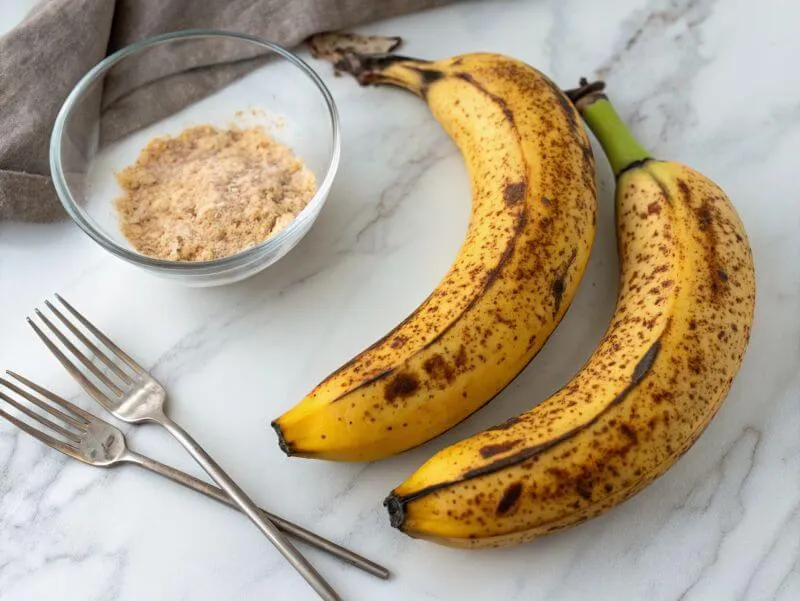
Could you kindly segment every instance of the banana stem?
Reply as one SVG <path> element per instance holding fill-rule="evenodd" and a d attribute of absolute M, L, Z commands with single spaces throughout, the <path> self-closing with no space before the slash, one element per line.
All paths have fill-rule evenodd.
<path fill-rule="evenodd" d="M 582 116 L 599 141 L 608 159 L 615 176 L 619 176 L 624 171 L 630 167 L 651 158 L 650 153 L 641 146 L 618 115 L 608 99 L 605 95 L 598 94 L 586 98 L 584 103 L 581 98 L 576 103 Z"/>
<path fill-rule="evenodd" d="M 349 73 L 354 76 L 361 85 L 394 85 L 408 90 L 423 97 L 428 86 L 435 81 L 443 76 L 440 71 L 426 68 L 430 61 L 391 54 L 363 54 L 348 52 L 335 64 L 337 71 Z"/>

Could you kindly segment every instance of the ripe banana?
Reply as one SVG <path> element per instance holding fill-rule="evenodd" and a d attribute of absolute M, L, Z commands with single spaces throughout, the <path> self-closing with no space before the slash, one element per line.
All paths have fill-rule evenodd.
<path fill-rule="evenodd" d="M 586 266 L 595 231 L 596 195 L 591 147 L 577 112 L 566 96 L 544 75 L 517 60 L 493 54 L 470 54 L 434 62 L 394 56 L 359 56 L 350 69 L 362 83 L 390 84 L 410 90 L 426 100 L 433 114 L 462 151 L 470 174 L 473 198 L 470 224 L 456 261 L 430 296 L 390 333 L 327 377 L 300 403 L 273 422 L 282 449 L 289 455 L 351 461 L 375 460 L 404 451 L 437 436 L 473 413 L 506 386 L 539 351 L 569 307 Z"/>
<path fill-rule="evenodd" d="M 526 413 L 439 452 L 392 492 L 385 502 L 392 524 L 410 535 L 457 547 L 499 546 L 518 543 L 587 520 L 626 500 L 668 469 L 693 444 L 719 408 L 740 365 L 748 341 L 754 310 L 755 282 L 752 258 L 744 227 L 724 191 L 700 173 L 679 164 L 652 159 L 631 136 L 605 97 L 596 93 L 577 103 L 584 117 L 601 143 L 617 176 L 616 215 L 621 274 L 617 308 L 604 338 L 586 364 L 564 388 Z"/>

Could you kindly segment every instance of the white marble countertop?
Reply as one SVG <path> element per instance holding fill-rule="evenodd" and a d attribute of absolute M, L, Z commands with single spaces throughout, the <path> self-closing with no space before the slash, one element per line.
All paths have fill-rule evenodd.
<path fill-rule="evenodd" d="M 525 59 L 567 88 L 582 75 L 606 77 L 617 107 L 656 155 L 683 161 L 712 177 L 729 192 L 749 231 L 758 271 L 757 315 L 750 348 L 726 404 L 698 443 L 662 478 L 622 507 L 579 527 L 514 548 L 475 552 L 452 550 L 408 538 L 390 528 L 380 500 L 434 450 L 521 411 L 559 387 L 583 363 L 602 334 L 615 300 L 616 262 L 612 215 L 612 179 L 600 154 L 600 223 L 590 265 L 573 307 L 545 350 L 498 399 L 452 432 L 401 457 L 365 466 L 288 459 L 279 451 L 268 421 L 298 400 L 322 376 L 388 330 L 430 292 L 457 252 L 469 215 L 469 188 L 461 158 L 418 99 L 393 89 L 364 89 L 316 64 L 339 104 L 344 135 L 342 168 L 326 207 L 309 236 L 280 263 L 246 282 L 217 289 L 187 289 L 152 277 L 106 254 L 68 221 L 52 225 L 0 224 L 0 366 L 27 373 L 66 396 L 91 406 L 25 325 L 24 316 L 54 290 L 66 294 L 169 386 L 174 413 L 262 505 L 386 563 L 396 576 L 383 583 L 315 552 L 308 552 L 346 599 L 516 601 L 545 600 L 798 600 L 800 595 L 800 209 L 795 175 L 800 147 L 800 80 L 793 72 L 800 59 L 799 5 L 776 0 L 612 0 L 605 2 L 545 0 L 469 3 L 377 24 L 367 30 L 405 36 L 407 54 L 434 59 L 476 49 L 498 51 Z M 104 471 L 70 461 L 3 423 L 0 427 L 0 600 L 7 601 L 312 600 L 314 594 L 240 515 L 133 467 Z M 135 447 L 197 474 L 197 469 L 166 433 L 147 427 L 130 436 Z M 9 29 L 31 1 L 0 5 L 0 30 Z"/>

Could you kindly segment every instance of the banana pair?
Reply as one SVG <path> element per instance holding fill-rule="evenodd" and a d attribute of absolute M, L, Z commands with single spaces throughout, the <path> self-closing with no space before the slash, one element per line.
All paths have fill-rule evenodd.
<path fill-rule="evenodd" d="M 472 54 L 435 62 L 393 56 L 361 57 L 350 66 L 361 82 L 396 85 L 420 95 L 459 148 L 468 166 L 473 196 L 469 229 L 456 261 L 430 296 L 391 332 L 326 378 L 299 404 L 273 422 L 282 449 L 290 455 L 349 461 L 377 460 L 422 444 L 463 420 L 503 389 L 540 350 L 569 307 L 584 271 L 595 234 L 596 194 L 591 146 L 580 121 L 581 114 L 602 145 L 617 178 L 616 214 L 621 273 L 617 306 L 609 328 L 591 358 L 566 386 L 531 410 L 437 453 L 391 493 L 385 502 L 392 524 L 410 535 L 453 546 L 475 547 L 513 544 L 581 522 L 623 502 L 669 468 L 695 441 L 722 403 L 741 362 L 753 317 L 755 286 L 753 262 L 744 227 L 727 197 L 714 183 L 686 166 L 653 159 L 636 143 L 603 94 L 590 93 L 574 103 L 545 76 L 521 62 L 500 55 Z"/>

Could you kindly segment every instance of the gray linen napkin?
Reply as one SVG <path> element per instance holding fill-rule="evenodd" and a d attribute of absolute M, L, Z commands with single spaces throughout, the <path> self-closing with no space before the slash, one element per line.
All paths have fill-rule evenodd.
<path fill-rule="evenodd" d="M 0 220 L 51 221 L 64 215 L 49 176 L 48 150 L 50 133 L 58 110 L 71 89 L 88 70 L 107 55 L 135 41 L 176 30 L 207 28 L 249 33 L 285 46 L 294 46 L 314 33 L 345 28 L 388 17 L 444 4 L 447 0 L 44 0 L 18 26 L 0 39 Z M 164 62 L 157 51 L 137 64 L 135 69 L 118 70 L 106 80 L 100 101 L 102 139 L 109 141 L 172 113 L 260 64 L 259 59 L 222 52 L 215 56 L 191 56 L 189 60 Z M 224 61 L 236 62 L 235 68 L 218 69 Z"/>

